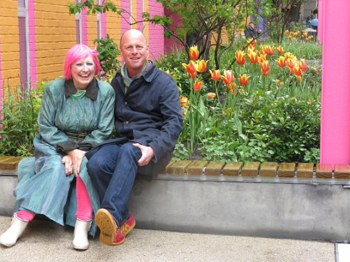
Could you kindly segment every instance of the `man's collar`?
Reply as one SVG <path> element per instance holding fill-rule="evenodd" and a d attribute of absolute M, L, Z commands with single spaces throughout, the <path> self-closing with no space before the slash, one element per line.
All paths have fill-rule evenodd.
<path fill-rule="evenodd" d="M 97 98 L 98 90 L 98 86 L 96 78 L 93 78 L 93 79 L 87 87 L 86 90 L 85 96 L 89 97 L 91 100 L 95 101 Z M 64 87 L 65 89 L 65 97 L 67 98 L 71 96 L 73 94 L 77 92 L 77 90 L 72 79 L 67 80 L 66 78 Z"/>

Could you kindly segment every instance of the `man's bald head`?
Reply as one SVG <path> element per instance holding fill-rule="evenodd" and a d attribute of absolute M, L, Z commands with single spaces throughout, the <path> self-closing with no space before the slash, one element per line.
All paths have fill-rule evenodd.
<path fill-rule="evenodd" d="M 121 47 L 122 46 L 124 37 L 128 37 L 130 35 L 136 36 L 137 35 L 142 35 L 144 39 L 144 42 L 147 46 L 147 40 L 144 34 L 140 30 L 136 29 L 129 29 L 123 33 L 120 39 L 120 49 Z"/>

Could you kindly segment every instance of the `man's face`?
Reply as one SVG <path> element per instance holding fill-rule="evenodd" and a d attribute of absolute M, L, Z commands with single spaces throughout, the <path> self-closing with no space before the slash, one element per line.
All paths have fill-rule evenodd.
<path fill-rule="evenodd" d="M 136 30 L 131 30 L 126 32 L 123 36 L 121 44 L 121 48 L 120 50 L 128 69 L 129 76 L 132 77 L 136 76 L 143 68 L 146 62 L 149 50 L 145 39 L 142 33 Z"/>

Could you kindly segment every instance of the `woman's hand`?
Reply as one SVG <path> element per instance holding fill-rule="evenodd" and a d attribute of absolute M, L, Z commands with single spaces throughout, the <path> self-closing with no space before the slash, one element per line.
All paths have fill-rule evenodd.
<path fill-rule="evenodd" d="M 78 176 L 80 172 L 80 168 L 82 161 L 83 157 L 84 157 L 86 152 L 78 149 L 73 149 L 75 150 L 67 151 L 66 152 L 68 156 L 70 156 L 72 160 L 73 170 L 74 175 Z"/>
<path fill-rule="evenodd" d="M 62 164 L 66 165 L 65 166 L 65 173 L 67 176 L 72 174 L 73 172 L 73 166 L 71 157 L 68 155 L 66 155 L 62 157 Z"/>
<path fill-rule="evenodd" d="M 138 143 L 134 143 L 133 146 L 138 147 L 141 151 L 142 154 L 140 159 L 138 161 L 138 165 L 140 166 L 144 166 L 148 164 L 153 157 L 154 156 L 154 152 L 153 148 L 149 146 L 145 146 Z"/>

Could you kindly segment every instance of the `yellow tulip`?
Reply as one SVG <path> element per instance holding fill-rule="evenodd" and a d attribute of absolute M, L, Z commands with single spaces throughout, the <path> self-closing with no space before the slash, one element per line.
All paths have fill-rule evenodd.
<path fill-rule="evenodd" d="M 205 72 L 207 63 L 209 61 L 201 60 L 199 61 L 198 62 L 196 66 L 197 71 L 201 73 L 204 72 Z"/>
<path fill-rule="evenodd" d="M 201 89 L 203 82 L 198 80 L 199 79 L 197 79 L 194 84 L 193 87 L 193 88 L 195 91 L 199 91 Z"/>
<path fill-rule="evenodd" d="M 220 70 L 214 70 L 213 72 L 210 70 L 209 69 L 211 76 L 211 78 L 215 81 L 219 80 L 220 78 Z"/>
<path fill-rule="evenodd" d="M 235 54 L 237 64 L 242 65 L 246 64 L 245 63 L 245 56 L 246 54 L 240 50 L 237 50 Z"/>
<path fill-rule="evenodd" d="M 286 63 L 286 61 L 285 57 L 281 56 L 277 59 L 279 60 L 275 60 L 280 67 L 285 67 Z"/>
<path fill-rule="evenodd" d="M 189 55 L 190 59 L 194 60 L 198 59 L 199 55 L 199 52 L 197 46 L 192 46 L 189 51 Z"/>
<path fill-rule="evenodd" d="M 229 84 L 233 82 L 234 80 L 234 76 L 232 71 L 230 70 L 224 70 L 224 76 L 221 77 L 224 83 Z"/>
<path fill-rule="evenodd" d="M 250 76 L 246 76 L 246 74 L 242 74 L 244 75 L 239 75 L 239 80 L 242 86 L 243 85 L 247 85 L 249 80 Z"/>

